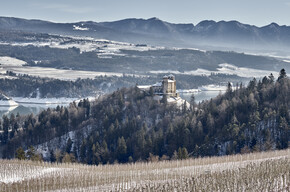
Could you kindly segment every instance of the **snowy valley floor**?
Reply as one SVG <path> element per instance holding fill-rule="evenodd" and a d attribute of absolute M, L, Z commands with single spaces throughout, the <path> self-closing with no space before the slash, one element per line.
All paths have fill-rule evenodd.
<path fill-rule="evenodd" d="M 13 160 L 0 160 L 0 191 L 87 191 L 290 191 L 290 149 L 287 150 L 219 157 L 202 158 L 172 161 L 166 161 L 142 163 L 92 166 L 88 165 L 74 164 L 54 164 L 41 162 L 37 162 Z"/>

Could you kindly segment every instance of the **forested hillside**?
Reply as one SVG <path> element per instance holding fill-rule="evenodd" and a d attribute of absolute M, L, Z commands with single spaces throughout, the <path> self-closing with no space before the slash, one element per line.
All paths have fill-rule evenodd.
<path fill-rule="evenodd" d="M 1 124 L 1 143 L 4 148 L 4 156 L 8 158 L 14 157 L 17 148 L 17 158 L 37 159 L 41 158 L 34 149 L 45 150 L 49 155 L 44 158 L 53 161 L 76 161 L 91 164 L 122 162 L 158 159 L 183 159 L 189 157 L 220 155 L 288 148 L 289 144 L 290 110 L 290 81 L 283 68 L 277 80 L 271 75 L 259 81 L 254 79 L 245 87 L 239 84 L 234 90 L 229 83 L 227 92 L 209 101 L 197 104 L 192 100 L 190 109 L 185 104 L 181 107 L 168 103 L 166 99 L 159 101 L 153 99 L 152 94 L 140 90 L 136 87 L 121 89 L 94 102 L 84 100 L 77 104 L 73 103 L 68 107 L 59 107 L 55 109 L 48 109 L 35 116 L 31 115 L 27 117 L 14 116 L 8 117 L 4 116 Z M 21 149 L 28 150 L 26 154 Z M 28 149 L 31 145 L 35 146 Z"/>

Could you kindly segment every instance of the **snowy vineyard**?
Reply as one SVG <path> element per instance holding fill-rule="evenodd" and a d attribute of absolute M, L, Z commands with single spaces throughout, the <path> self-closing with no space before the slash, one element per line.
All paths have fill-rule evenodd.
<path fill-rule="evenodd" d="M 54 164 L 42 162 L 37 162 L 13 160 L 0 160 L 0 191 L 16 192 L 19 191 L 266 191 L 290 191 L 290 149 L 287 150 L 270 152 L 219 157 L 203 158 L 191 159 L 175 161 L 168 161 L 128 164 L 104 165 L 95 166 L 75 164 Z"/>

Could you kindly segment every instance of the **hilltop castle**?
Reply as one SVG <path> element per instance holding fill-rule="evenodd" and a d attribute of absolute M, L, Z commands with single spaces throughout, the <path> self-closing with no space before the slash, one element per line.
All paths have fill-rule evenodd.
<path fill-rule="evenodd" d="M 168 97 L 179 97 L 179 95 L 176 91 L 176 81 L 174 76 L 172 75 L 168 75 L 170 76 L 164 76 L 161 82 L 156 83 L 150 86 L 137 86 L 141 89 L 151 89 L 152 87 L 154 95 L 158 95 L 162 96 L 164 95 Z"/>

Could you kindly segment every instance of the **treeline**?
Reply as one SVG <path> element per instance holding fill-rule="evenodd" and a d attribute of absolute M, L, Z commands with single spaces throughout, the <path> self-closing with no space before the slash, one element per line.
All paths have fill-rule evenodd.
<path fill-rule="evenodd" d="M 182 159 L 189 157 L 220 155 L 282 149 L 289 147 L 290 105 L 290 80 L 286 75 L 285 70 L 281 70 L 277 82 L 272 75 L 258 81 L 254 79 L 245 87 L 240 83 L 234 90 L 230 83 L 226 93 L 208 101 L 196 104 L 193 96 L 190 109 L 185 104 L 180 107 L 170 103 L 166 99 L 156 100 L 148 93 L 140 90 L 136 87 L 130 88 L 124 88 L 91 103 L 86 100 L 82 100 L 79 104 L 73 103 L 67 108 L 61 107 L 54 109 L 48 109 L 36 116 L 31 115 L 25 118 L 21 117 L 16 121 L 18 125 L 17 131 L 13 131 L 11 120 L 3 120 L 2 126 L 4 130 L 1 140 L 4 144 L 4 156 L 8 158 L 14 157 L 16 151 L 20 146 L 26 150 L 31 144 L 40 150 L 39 144 L 50 141 L 44 146 L 48 146 L 49 154 L 46 158 L 52 161 L 74 161 L 91 164 L 122 162 L 176 158 Z"/>
<path fill-rule="evenodd" d="M 5 74 L 13 78 L 0 78 L 0 91 L 11 97 L 30 97 L 34 98 L 38 96 L 42 98 L 61 97 L 68 97 L 75 98 L 92 96 L 105 93 L 109 93 L 115 91 L 119 88 L 126 87 L 130 87 L 136 85 L 149 85 L 160 81 L 165 74 L 152 75 L 143 77 L 131 75 L 113 76 L 97 76 L 93 79 L 78 79 L 74 81 L 70 81 L 48 78 L 43 78 L 20 74 L 16 74 L 11 71 L 7 71 Z M 192 89 L 203 85 L 212 84 L 223 81 L 238 82 L 246 80 L 233 75 L 213 74 L 210 77 L 202 76 L 180 75 L 176 75 L 177 80 L 177 87 L 180 89 Z"/>
<path fill-rule="evenodd" d="M 105 93 L 112 92 L 122 87 L 128 87 L 133 86 L 137 83 L 142 84 L 150 83 L 153 84 L 157 78 L 141 77 L 130 76 L 124 75 L 120 77 L 116 76 L 98 76 L 93 79 L 78 79 L 74 81 L 68 81 L 56 79 L 48 78 L 43 78 L 26 75 L 16 74 L 10 71 L 7 71 L 6 74 L 12 77 L 16 77 L 10 79 L 6 78 L 0 79 L 0 91 L 1 91 L 10 97 L 30 97 L 34 98 L 38 96 L 42 98 L 61 97 L 77 97 L 75 98 L 83 97 L 92 96 Z"/>
<path fill-rule="evenodd" d="M 11 43 L 20 42 L 25 43 L 39 41 L 44 41 L 50 39 L 68 40 L 72 38 L 66 37 L 61 37 L 57 35 L 51 35 L 43 33 L 37 33 L 27 32 L 16 30 L 9 30 L 1 29 L 0 34 L 0 41 L 7 43 Z"/>

